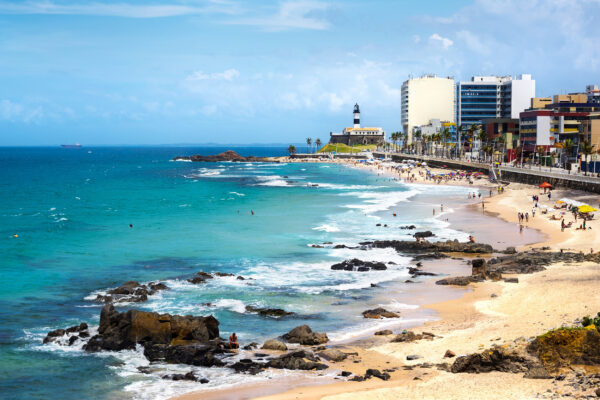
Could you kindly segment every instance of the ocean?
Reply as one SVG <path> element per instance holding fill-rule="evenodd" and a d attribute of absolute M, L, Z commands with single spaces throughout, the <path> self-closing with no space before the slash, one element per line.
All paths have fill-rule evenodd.
<path fill-rule="evenodd" d="M 98 324 L 101 305 L 91 299 L 127 281 L 161 281 L 171 288 L 142 303 L 118 305 L 120 311 L 134 308 L 172 314 L 213 315 L 219 320 L 222 338 L 235 331 L 242 345 L 279 336 L 303 323 L 339 342 L 383 327 L 387 323 L 363 319 L 361 311 L 381 305 L 395 312 L 417 308 L 405 297 L 388 295 L 403 292 L 410 258 L 390 249 L 360 250 L 311 247 L 322 242 L 351 245 L 371 239 L 411 239 L 411 232 L 399 228 L 413 223 L 420 230 L 432 230 L 439 239 L 466 239 L 468 235 L 451 229 L 438 212 L 434 218 L 431 208 L 454 199 L 465 199 L 469 188 L 407 185 L 364 170 L 335 164 L 297 163 L 199 163 L 170 161 L 175 155 L 216 154 L 230 148 L 208 147 L 97 147 L 76 149 L 34 148 L 0 148 L 0 270 L 2 274 L 0 302 L 0 397 L 4 399 L 44 398 L 79 399 L 163 399 L 185 392 L 264 380 L 293 372 L 277 371 L 251 376 L 234 374 L 228 369 L 156 364 L 153 374 L 141 374 L 136 367 L 149 365 L 141 350 L 87 354 L 78 341 L 71 347 L 41 343 L 48 331 L 86 322 L 94 329 Z M 352 258 L 390 263 L 385 271 L 353 272 L 330 270 L 332 263 Z M 218 277 L 201 286 L 186 281 L 198 271 L 231 273 L 252 279 L 242 281 L 232 277 Z M 207 384 L 164 380 L 162 374 L 192 370 L 211 381 Z M 286 156 L 286 147 L 241 147 L 232 149 L 243 155 Z M 277 319 L 246 312 L 246 305 L 284 309 L 297 315 Z M 423 320 L 399 320 L 408 326 Z"/>

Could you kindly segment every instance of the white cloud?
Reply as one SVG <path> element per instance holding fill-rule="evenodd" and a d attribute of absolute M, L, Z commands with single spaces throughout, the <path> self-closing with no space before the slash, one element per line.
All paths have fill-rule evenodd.
<path fill-rule="evenodd" d="M 471 32 L 466 30 L 460 30 L 456 35 L 457 41 L 463 41 L 469 49 L 477 53 L 484 55 L 489 55 L 491 48 L 496 48 L 494 44 L 486 45 L 482 42 L 480 38 Z"/>
<path fill-rule="evenodd" d="M 257 26 L 267 31 L 279 31 L 291 29 L 299 29 L 324 30 L 329 28 L 330 24 L 325 18 L 324 13 L 331 5 L 317 1 L 307 1 L 301 0 L 299 1 L 289 1 L 281 3 L 278 11 L 276 14 L 264 17 L 246 18 L 229 21 L 226 23 L 233 24 Z"/>
<path fill-rule="evenodd" d="M 171 17 L 187 15 L 195 15 L 210 12 L 216 12 L 231 13 L 236 9 L 229 4 L 223 3 L 210 3 L 202 7 L 183 4 L 155 4 L 121 3 L 107 4 L 99 2 L 85 3 L 82 4 L 74 3 L 67 4 L 50 1 L 34 1 L 14 2 L 0 1 L 0 14 L 29 14 L 52 15 L 85 15 L 119 17 L 132 18 L 150 18 Z"/>
<path fill-rule="evenodd" d="M 238 70 L 231 68 L 233 69 L 228 69 L 222 72 L 209 73 L 205 73 L 202 71 L 196 71 L 186 78 L 190 81 L 213 80 L 223 80 L 231 82 L 236 78 L 238 78 L 240 74 Z"/>
<path fill-rule="evenodd" d="M 434 33 L 429 37 L 429 41 L 433 43 L 434 42 L 440 42 L 444 49 L 448 49 L 451 45 L 452 46 L 454 42 L 450 39 L 449 38 L 445 38 L 436 33 Z"/>

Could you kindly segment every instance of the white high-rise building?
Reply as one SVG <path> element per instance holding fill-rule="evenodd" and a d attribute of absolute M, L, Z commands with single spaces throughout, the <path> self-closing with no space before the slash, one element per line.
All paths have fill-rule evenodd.
<path fill-rule="evenodd" d="M 520 113 L 531 106 L 531 99 L 535 97 L 535 83 L 530 74 L 523 74 L 514 78 L 510 76 L 473 76 L 470 82 L 458 82 L 456 100 L 457 104 L 456 119 L 458 125 L 469 126 L 473 124 L 481 125 L 483 120 L 493 118 L 507 118 L 518 119 Z"/>
<path fill-rule="evenodd" d="M 429 124 L 430 120 L 436 119 L 444 121 L 454 122 L 455 118 L 455 83 L 453 77 L 442 78 L 435 75 L 425 75 L 419 78 L 411 78 L 403 83 L 401 93 L 401 120 L 404 133 L 408 135 L 408 143 L 412 143 L 413 128 Z"/>

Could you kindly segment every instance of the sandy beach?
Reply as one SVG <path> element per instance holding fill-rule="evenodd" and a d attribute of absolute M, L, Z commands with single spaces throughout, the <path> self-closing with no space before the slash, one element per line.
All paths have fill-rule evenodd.
<path fill-rule="evenodd" d="M 433 340 L 425 339 L 409 342 L 391 342 L 392 336 L 374 336 L 339 346 L 342 351 L 355 354 L 340 362 L 330 364 L 331 368 L 362 374 L 369 368 L 389 371 L 391 378 L 386 381 L 375 378 L 361 382 L 351 382 L 340 379 L 329 383 L 311 381 L 283 382 L 224 391 L 191 393 L 177 398 L 181 400 L 204 399 L 407 399 L 523 399 L 569 395 L 576 397 L 594 394 L 589 391 L 574 392 L 565 380 L 523 378 L 523 374 L 496 372 L 477 374 L 452 373 L 436 367 L 436 363 L 452 363 L 453 359 L 443 357 L 448 349 L 458 356 L 482 351 L 493 345 L 508 345 L 520 340 L 528 340 L 555 328 L 573 325 L 575 321 L 585 315 L 595 315 L 600 309 L 600 265 L 587 262 L 574 264 L 556 263 L 539 272 L 518 275 L 518 283 L 488 281 L 473 283 L 465 287 L 437 286 L 434 278 L 415 286 L 415 292 L 424 293 L 420 306 L 434 311 L 439 318 L 409 330 L 416 333 L 427 332 L 434 334 Z M 576 229 L 582 221 L 575 221 L 571 213 L 560 214 L 562 210 L 554 209 L 555 201 L 564 198 L 583 202 L 598 208 L 598 197 L 589 193 L 566 190 L 553 190 L 551 199 L 537 187 L 513 183 L 506 185 L 502 193 L 486 179 L 476 179 L 472 186 L 483 193 L 482 197 L 474 199 L 465 198 L 464 203 L 452 205 L 454 212 L 445 216 L 453 228 L 470 233 L 479 242 L 491 244 L 496 250 L 512 246 L 521 252 L 532 248 L 553 251 L 600 252 L 600 224 L 597 218 L 587 222 L 586 229 Z M 396 171 L 385 167 L 344 162 L 354 168 L 367 168 L 390 179 L 410 180 L 410 184 L 434 184 L 471 186 L 465 179 L 444 180 L 439 183 L 426 179 L 423 168 L 415 168 L 411 172 L 398 175 Z M 471 270 L 467 256 L 456 259 L 425 261 L 421 270 L 453 276 L 469 275 Z M 552 215 L 564 218 L 566 223 L 573 221 L 572 227 L 561 230 L 561 220 L 550 220 Z M 519 227 L 518 212 L 528 213 L 528 220 Z M 533 195 L 539 195 L 538 205 L 532 217 Z M 432 294 L 445 292 L 446 296 L 437 302 Z M 437 169 L 428 169 L 434 174 L 448 172 Z"/>

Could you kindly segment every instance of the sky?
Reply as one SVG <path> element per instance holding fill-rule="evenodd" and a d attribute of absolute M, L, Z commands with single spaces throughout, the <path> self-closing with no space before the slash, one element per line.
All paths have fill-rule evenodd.
<path fill-rule="evenodd" d="M 49 0 L 0 1 L 0 146 L 29 145 L 53 145 L 79 142 L 85 145 L 136 144 L 200 144 L 299 143 L 309 137 L 327 142 L 330 131 L 338 132 L 351 124 L 353 104 L 360 103 L 362 125 L 381 126 L 389 133 L 400 129 L 400 87 L 408 77 L 431 73 L 466 81 L 474 75 L 512 75 L 530 73 L 536 81 L 536 96 L 583 91 L 586 84 L 600 84 L 600 0 L 378 0 L 347 0 L 331 1 L 309 0 L 253 1 L 229 0 L 119 0 L 115 1 Z"/>

